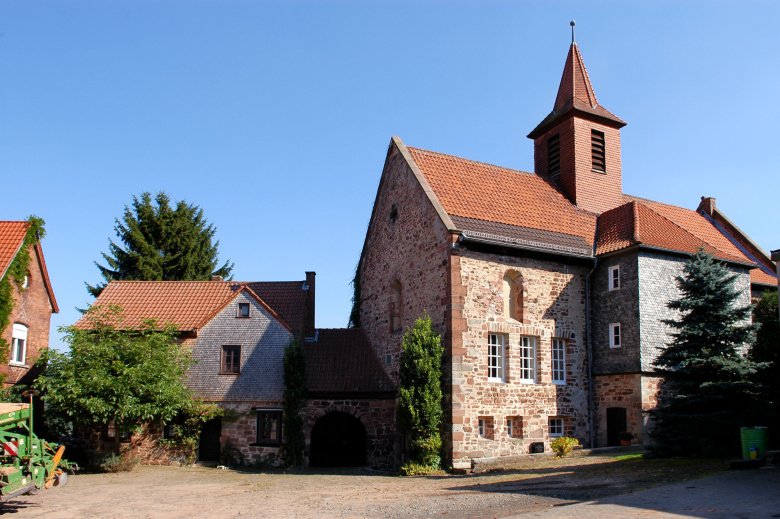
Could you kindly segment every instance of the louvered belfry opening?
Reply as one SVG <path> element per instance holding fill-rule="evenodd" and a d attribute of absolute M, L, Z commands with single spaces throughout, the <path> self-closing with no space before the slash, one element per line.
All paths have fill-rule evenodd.
<path fill-rule="evenodd" d="M 558 133 L 549 138 L 547 142 L 548 169 L 548 176 L 552 181 L 557 182 L 560 172 L 560 137 Z"/>
<path fill-rule="evenodd" d="M 593 171 L 606 172 L 605 149 L 605 137 L 603 132 L 596 130 L 591 130 L 592 167 Z"/>

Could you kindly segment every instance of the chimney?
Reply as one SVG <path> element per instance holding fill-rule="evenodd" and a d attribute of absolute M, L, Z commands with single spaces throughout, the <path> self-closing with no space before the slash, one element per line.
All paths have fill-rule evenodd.
<path fill-rule="evenodd" d="M 716 199 L 713 197 L 706 197 L 702 196 L 701 201 L 696 211 L 700 211 L 710 216 L 713 216 L 716 209 Z"/>
<path fill-rule="evenodd" d="M 222 277 L 219 275 L 212 275 L 211 277 L 211 281 L 223 281 Z"/>
<path fill-rule="evenodd" d="M 307 291 L 306 297 L 305 308 L 304 323 L 303 332 L 304 338 L 310 337 L 314 337 L 315 333 L 315 282 L 316 272 L 311 271 L 307 271 L 303 289 Z"/>

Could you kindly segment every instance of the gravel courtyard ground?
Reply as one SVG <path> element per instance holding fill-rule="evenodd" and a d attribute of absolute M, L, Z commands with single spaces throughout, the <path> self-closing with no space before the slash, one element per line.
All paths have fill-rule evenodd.
<path fill-rule="evenodd" d="M 18 517 L 95 518 L 283 517 L 396 518 L 438 517 L 455 518 L 478 517 L 507 517 L 523 513 L 544 511 L 557 506 L 602 498 L 715 473 L 725 468 L 723 461 L 699 460 L 642 460 L 638 454 L 604 453 L 559 460 L 549 457 L 524 461 L 503 470 L 474 475 L 403 478 L 366 469 L 346 469 L 316 472 L 309 470 L 293 473 L 228 470 L 200 467 L 139 467 L 131 472 L 116 474 L 81 474 L 70 478 L 70 484 L 0 505 L 0 513 Z"/>

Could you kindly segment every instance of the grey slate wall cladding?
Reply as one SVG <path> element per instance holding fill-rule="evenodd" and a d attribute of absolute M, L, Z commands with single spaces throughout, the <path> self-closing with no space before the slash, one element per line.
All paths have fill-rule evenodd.
<path fill-rule="evenodd" d="M 253 298 L 245 293 L 241 293 L 200 330 L 192 351 L 195 365 L 188 371 L 187 384 L 198 396 L 211 401 L 281 401 L 283 390 L 283 357 L 284 349 L 294 336 L 277 321 Z M 241 345 L 240 375 L 219 375 L 222 345 Z M 238 303 L 250 303 L 250 318 L 236 318 Z"/>
<path fill-rule="evenodd" d="M 600 261 L 591 279 L 592 311 L 592 330 L 594 374 L 637 373 L 640 368 L 640 342 L 638 321 L 639 316 L 638 295 L 638 273 L 636 252 L 608 257 Z M 609 323 L 620 323 L 622 347 L 618 348 L 610 348 L 609 337 Z M 620 288 L 616 290 L 609 290 L 608 280 L 610 267 L 617 265 L 620 269 Z"/>
<path fill-rule="evenodd" d="M 639 307 L 640 339 L 642 344 L 641 359 L 641 370 L 647 372 L 652 371 L 653 363 L 659 352 L 670 340 L 671 328 L 661 321 L 665 319 L 675 319 L 678 313 L 666 307 L 669 302 L 680 297 L 680 292 L 676 285 L 675 277 L 682 274 L 687 258 L 677 257 L 644 251 L 639 253 L 638 261 L 639 279 Z M 736 281 L 736 288 L 742 292 L 738 303 L 741 307 L 750 303 L 750 278 L 748 269 L 732 266 L 731 270 L 739 275 Z"/>

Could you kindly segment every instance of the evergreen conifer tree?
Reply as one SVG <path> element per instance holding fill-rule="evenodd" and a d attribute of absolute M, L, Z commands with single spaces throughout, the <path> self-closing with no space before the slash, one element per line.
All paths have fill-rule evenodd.
<path fill-rule="evenodd" d="M 433 329 L 430 317 L 426 315 L 417 319 L 413 328 L 406 331 L 402 340 L 402 353 L 400 363 L 400 379 L 398 416 L 401 427 L 409 437 L 411 446 L 410 461 L 425 467 L 438 468 L 440 464 L 440 450 L 442 445 L 440 431 L 443 416 L 441 383 L 443 347 L 441 343 L 441 338 Z"/>
<path fill-rule="evenodd" d="M 168 194 L 161 192 L 152 199 L 151 193 L 145 192 L 139 197 L 134 196 L 131 206 L 126 206 L 122 219 L 116 219 L 115 231 L 120 243 L 109 240 L 109 253 L 102 253 L 105 265 L 95 262 L 105 282 L 87 286 L 88 291 L 96 298 L 111 280 L 209 280 L 213 274 L 228 279 L 234 265 L 229 260 L 218 267 L 218 241 L 213 241 L 215 228 L 204 219 L 203 210 L 192 204 L 180 201 L 172 208 Z"/>
<path fill-rule="evenodd" d="M 773 448 L 780 448 L 780 319 L 778 319 L 778 295 L 777 290 L 763 295 L 762 299 L 757 303 L 754 312 L 754 320 L 758 326 L 755 342 L 751 349 L 750 358 L 754 361 L 764 363 L 765 367 L 759 374 L 759 379 L 766 389 L 765 396 L 765 403 L 770 415 L 766 423 L 770 428 L 770 439 Z"/>
<path fill-rule="evenodd" d="M 667 307 L 679 311 L 679 319 L 663 321 L 673 329 L 671 342 L 660 354 L 655 362 L 656 374 L 664 378 L 657 408 L 650 414 L 655 420 L 651 434 L 660 453 L 693 455 L 733 453 L 737 446 L 740 426 L 754 424 L 760 391 L 754 380 L 759 365 L 746 358 L 741 351 L 752 341 L 754 327 L 750 323 L 751 307 L 737 305 L 741 293 L 735 286 L 736 275 L 710 255 L 700 250 L 686 265 L 682 276 L 675 278 L 682 297 L 669 303 Z"/>

